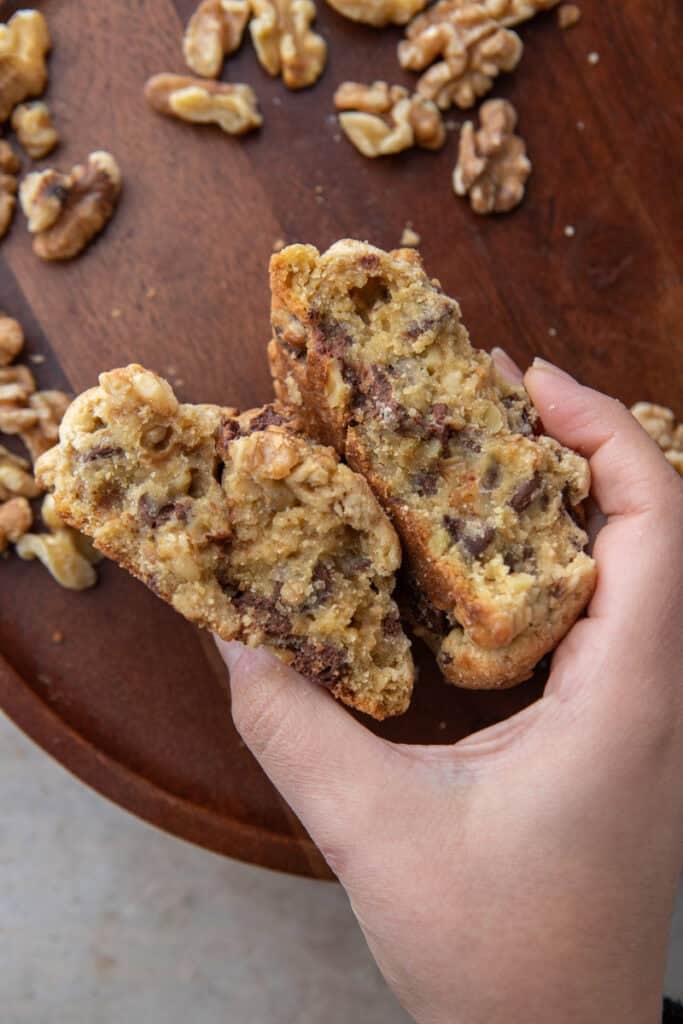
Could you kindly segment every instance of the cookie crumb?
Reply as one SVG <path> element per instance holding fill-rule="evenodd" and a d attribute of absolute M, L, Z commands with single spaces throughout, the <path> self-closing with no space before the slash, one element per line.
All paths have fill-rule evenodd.
<path fill-rule="evenodd" d="M 156 298 L 157 291 L 155 287 L 151 286 L 147 288 L 146 294 L 146 298 L 151 299 Z"/>
<path fill-rule="evenodd" d="M 549 327 L 548 330 L 548 335 L 554 338 L 557 334 L 557 329 L 553 327 Z"/>
<path fill-rule="evenodd" d="M 324 192 L 324 188 L 323 185 L 319 184 L 315 184 L 315 190 L 316 194 L 321 194 L 321 196 Z"/>
<path fill-rule="evenodd" d="M 596 51 L 592 51 L 588 53 L 587 58 L 588 63 L 594 66 L 598 64 L 600 60 L 600 54 Z"/>
<path fill-rule="evenodd" d="M 446 729 L 447 725 L 448 724 L 444 721 L 440 721 L 438 724 L 438 728 L 442 731 Z"/>
<path fill-rule="evenodd" d="M 60 630 L 53 630 L 51 637 L 51 641 L 53 644 L 60 645 L 64 642 L 64 633 Z"/>
<path fill-rule="evenodd" d="M 286 247 L 286 242 L 281 238 L 277 238 L 273 243 L 272 247 L 272 251 L 276 253 L 280 252 Z"/>
<path fill-rule="evenodd" d="M 45 355 L 39 353 L 29 354 L 29 361 L 34 364 L 39 365 L 44 363 L 46 359 Z"/>
<path fill-rule="evenodd" d="M 584 131 L 585 127 L 585 123 L 581 120 L 580 120 L 576 122 L 576 126 L 577 130 L 581 132 Z"/>
<path fill-rule="evenodd" d="M 414 230 L 411 222 L 407 222 L 403 230 L 400 242 L 401 247 L 418 247 L 421 242 L 421 237 L 419 233 Z"/>
<path fill-rule="evenodd" d="M 570 238 L 575 236 L 576 230 L 573 225 L 566 225 L 564 229 L 564 235 Z"/>
<path fill-rule="evenodd" d="M 111 318 L 113 319 L 117 319 L 121 317 L 122 313 L 121 309 L 117 308 L 113 308 L 111 311 Z"/>
<path fill-rule="evenodd" d="M 582 13 L 578 5 L 571 3 L 565 3 L 558 8 L 557 17 L 559 27 L 564 30 L 572 27 L 578 23 L 581 18 Z"/>

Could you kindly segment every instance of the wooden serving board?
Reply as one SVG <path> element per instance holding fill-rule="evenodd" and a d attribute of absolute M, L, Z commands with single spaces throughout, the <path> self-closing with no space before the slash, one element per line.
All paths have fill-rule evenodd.
<path fill-rule="evenodd" d="M 450 190 L 458 134 L 453 124 L 442 153 L 411 152 L 386 161 L 366 161 L 341 138 L 332 111 L 332 93 L 344 79 L 412 82 L 395 61 L 398 30 L 379 31 L 352 25 L 320 2 L 318 27 L 330 44 L 329 66 L 317 87 L 295 95 L 261 72 L 249 43 L 226 65 L 224 78 L 254 85 L 266 120 L 261 132 L 241 141 L 160 118 L 147 108 L 141 94 L 146 77 L 161 70 L 183 71 L 180 37 L 195 0 L 141 0 L 109 4 L 51 0 L 42 4 L 54 39 L 48 97 L 64 142 L 49 163 L 66 169 L 96 148 L 111 149 L 122 166 L 126 184 L 121 207 L 106 233 L 83 257 L 67 265 L 44 265 L 34 256 L 21 216 L 0 248 L 0 307 L 24 323 L 30 352 L 47 356 L 36 370 L 40 385 L 79 391 L 93 384 L 99 371 L 136 360 L 172 378 L 182 399 L 250 406 L 271 394 L 264 347 L 269 337 L 267 263 L 275 239 L 310 241 L 323 248 L 341 236 L 360 236 L 387 248 L 397 245 L 407 220 L 420 232 L 426 266 L 459 301 L 476 344 L 503 346 L 524 365 L 540 353 L 628 403 L 640 398 L 661 400 L 683 412 L 683 287 L 681 283 L 683 140 L 683 5 L 665 0 L 611 3 L 583 0 L 581 25 L 561 33 L 551 12 L 520 28 L 527 51 L 515 75 L 500 77 L 495 93 L 515 102 L 534 168 L 524 206 L 505 218 L 478 219 Z M 329 873 L 320 855 L 243 746 L 231 725 L 225 674 L 210 642 L 114 565 L 104 564 L 96 590 L 76 595 L 61 590 L 39 566 L 10 558 L 0 566 L 0 705 L 22 729 L 86 782 L 152 823 L 211 849 L 271 867 L 325 878 Z M 425 654 L 414 704 L 408 715 L 377 730 L 406 741 L 449 742 L 513 712 L 539 695 L 544 677 L 506 694 L 468 694 L 444 685 Z M 20 4 L 0 4 L 3 21 Z M 63 644 L 51 642 L 55 629 L 64 632 Z M 447 120 L 461 123 L 465 115 L 453 110 Z"/>

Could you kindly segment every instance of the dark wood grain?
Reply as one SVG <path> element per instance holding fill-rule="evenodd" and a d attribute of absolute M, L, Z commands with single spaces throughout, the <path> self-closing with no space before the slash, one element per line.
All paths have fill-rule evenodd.
<path fill-rule="evenodd" d="M 268 327 L 267 263 L 275 238 L 310 241 L 322 247 L 347 234 L 394 247 L 408 219 L 420 231 L 426 266 L 461 303 L 476 344 L 503 346 L 523 364 L 540 353 L 629 403 L 639 398 L 659 399 L 683 413 L 681 252 L 683 247 L 683 70 L 679 57 L 683 7 L 667 2 L 607 4 L 584 0 L 581 25 L 562 34 L 550 13 L 521 28 L 527 52 L 516 74 L 500 79 L 496 92 L 514 101 L 535 167 L 524 206 L 510 217 L 479 220 L 450 191 L 458 130 L 439 155 L 415 151 L 387 161 L 367 162 L 340 137 L 332 111 L 333 90 L 343 79 L 413 81 L 395 62 L 396 30 L 364 30 L 321 5 L 319 26 L 331 45 L 326 75 L 314 89 L 293 95 L 262 72 L 248 43 L 226 66 L 225 79 L 250 82 L 258 92 L 266 121 L 262 132 L 240 141 L 159 118 L 145 107 L 141 89 L 147 76 L 161 70 L 183 71 L 179 38 L 194 0 L 153 0 L 109 5 L 52 0 L 43 4 L 54 38 L 49 99 L 64 142 L 52 161 L 66 168 L 97 147 L 114 151 L 126 177 L 121 208 L 103 237 L 81 259 L 61 267 L 38 262 L 20 217 L 0 249 L 0 307 L 23 320 L 31 350 L 48 357 L 36 371 L 41 385 L 80 389 L 93 384 L 99 371 L 135 359 L 175 378 L 182 398 L 248 405 L 266 400 L 270 391 L 265 355 Z M 0 567 L 0 706 L 48 751 L 101 791 L 160 826 L 218 851 L 281 869 L 327 878 L 329 872 L 304 831 L 264 777 L 231 726 L 225 675 L 209 642 L 113 565 L 104 565 L 97 590 L 79 596 L 63 592 L 36 566 L 10 559 Z M 415 742 L 450 742 L 522 707 L 540 693 L 544 675 L 508 694 L 467 694 L 443 685 L 425 651 L 414 706 L 404 719 L 373 728 L 391 738 Z M 65 633 L 62 646 L 49 640 L 55 628 Z M 3 18 L 20 5 L 0 4 Z M 591 50 L 601 55 L 595 67 L 586 60 Z"/>

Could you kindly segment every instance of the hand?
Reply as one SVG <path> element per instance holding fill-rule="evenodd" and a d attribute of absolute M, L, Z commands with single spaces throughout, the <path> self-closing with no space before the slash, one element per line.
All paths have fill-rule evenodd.
<path fill-rule="evenodd" d="M 371 950 L 389 984 L 419 1024 L 653 1023 L 659 1019 L 667 935 L 683 848 L 683 484 L 627 410 L 613 400 L 581 386 L 556 368 L 536 361 L 524 381 L 549 433 L 591 459 L 594 498 L 608 522 L 594 544 L 600 579 L 586 618 L 578 622 L 557 650 L 544 698 L 513 718 L 449 747 L 395 746 L 372 735 L 328 695 L 265 653 L 233 645 L 220 645 L 231 671 L 233 714 L 238 730 L 318 845 L 346 889 Z"/>

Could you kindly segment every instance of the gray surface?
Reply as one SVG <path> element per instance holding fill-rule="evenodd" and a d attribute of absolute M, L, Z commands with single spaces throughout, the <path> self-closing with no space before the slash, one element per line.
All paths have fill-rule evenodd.
<path fill-rule="evenodd" d="M 131 817 L 89 791 L 36 748 L 0 715 L 0 992 L 2 1024 L 189 1024 L 354 1024 L 406 1024 L 408 1019 L 390 996 L 370 958 L 340 887 L 294 879 L 224 860 L 166 836 Z M 683 995 L 683 899 L 679 903 L 668 981 L 669 991 Z"/>

